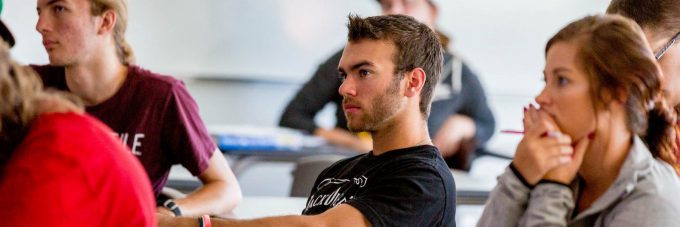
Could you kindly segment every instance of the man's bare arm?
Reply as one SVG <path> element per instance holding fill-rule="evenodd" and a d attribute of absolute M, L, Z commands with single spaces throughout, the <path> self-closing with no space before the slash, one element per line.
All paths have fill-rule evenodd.
<path fill-rule="evenodd" d="M 349 205 L 343 204 L 335 207 L 321 214 L 308 216 L 301 215 L 297 215 L 270 217 L 248 220 L 239 220 L 219 219 L 213 218 L 210 225 L 217 227 L 244 226 L 259 226 L 263 227 L 274 226 L 278 227 L 297 226 L 346 226 L 369 227 L 371 226 L 370 222 L 366 219 L 360 211 Z M 169 226 L 186 227 L 198 227 L 198 218 L 175 218 L 168 216 L 159 217 L 159 226 L 165 225 Z"/>

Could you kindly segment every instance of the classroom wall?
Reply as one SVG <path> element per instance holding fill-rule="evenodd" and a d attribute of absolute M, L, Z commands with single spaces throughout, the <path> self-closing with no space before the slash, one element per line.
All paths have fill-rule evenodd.
<path fill-rule="evenodd" d="M 127 36 L 135 51 L 139 64 L 154 71 L 173 75 L 185 80 L 190 91 L 199 104 L 201 113 L 207 124 L 250 124 L 270 126 L 276 125 L 281 111 L 293 94 L 323 60 L 343 46 L 346 34 L 346 16 L 351 13 L 367 16 L 379 14 L 379 6 L 372 0 L 257 0 L 207 0 L 193 1 L 171 0 L 129 0 L 129 28 Z M 512 1 L 494 0 L 435 0 L 440 7 L 439 30 L 452 36 L 454 41 L 452 47 L 479 75 L 488 95 L 500 129 L 521 127 L 521 107 L 531 101 L 542 85 L 542 73 L 545 41 L 568 22 L 593 13 L 604 12 L 608 0 L 516 0 Z M 37 17 L 35 0 L 4 1 L 4 9 L 0 16 L 14 33 L 18 41 L 13 51 L 13 56 L 23 63 L 48 63 L 39 34 L 34 30 Z M 322 125 L 333 126 L 332 110 L 326 110 L 326 114 L 319 117 Z M 500 138 L 497 147 L 508 150 L 509 140 Z"/>
<path fill-rule="evenodd" d="M 199 106 L 201 115 L 207 125 L 236 124 L 274 126 L 288 101 L 321 62 L 344 45 L 346 16 L 350 13 L 366 16 L 379 14 L 379 9 L 374 0 L 221 0 L 129 0 L 130 22 L 127 36 L 135 51 L 139 64 L 154 71 L 176 76 L 184 80 Z M 496 117 L 498 129 L 521 129 L 522 109 L 542 87 L 543 47 L 548 38 L 568 22 L 589 14 L 603 12 L 609 1 L 605 0 L 474 0 L 434 0 L 440 7 L 439 29 L 453 37 L 453 49 L 479 74 Z M 35 28 L 37 17 L 35 0 L 5 0 L 1 17 L 13 32 L 18 41 L 12 52 L 15 58 L 24 63 L 47 63 L 47 57 Z M 269 163 L 253 167 L 239 179 L 246 195 L 286 196 L 289 192 L 291 163 Z M 511 156 L 519 136 L 497 134 L 488 145 L 490 150 Z M 333 110 L 331 106 L 316 118 L 324 126 L 334 126 Z M 475 169 L 488 172 L 489 179 L 493 180 L 494 171 L 487 165 Z M 494 164 L 493 168 L 505 166 Z"/>

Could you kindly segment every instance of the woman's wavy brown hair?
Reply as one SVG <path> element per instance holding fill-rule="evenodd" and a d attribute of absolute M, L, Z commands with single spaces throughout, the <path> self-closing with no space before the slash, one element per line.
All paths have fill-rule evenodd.
<path fill-rule="evenodd" d="M 590 95 L 596 109 L 603 109 L 605 104 L 613 98 L 625 103 L 626 119 L 627 128 L 642 138 L 654 156 L 660 158 L 673 166 L 680 176 L 680 164 L 674 151 L 677 147 L 673 126 L 676 120 L 675 112 L 667 105 L 662 95 L 663 80 L 662 74 L 651 49 L 641 29 L 635 22 L 620 15 L 595 15 L 585 17 L 568 25 L 551 38 L 547 44 L 545 51 L 546 55 L 551 46 L 559 42 L 569 42 L 577 44 L 580 48 L 577 54 L 577 65 L 586 72 L 590 85 Z"/>

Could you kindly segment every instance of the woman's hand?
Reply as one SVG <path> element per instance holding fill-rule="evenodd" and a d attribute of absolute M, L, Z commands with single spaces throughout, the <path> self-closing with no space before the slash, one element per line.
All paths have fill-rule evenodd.
<path fill-rule="evenodd" d="M 565 164 L 556 167 L 547 172 L 545 176 L 542 179 L 553 181 L 568 185 L 575 178 L 582 163 L 585 152 L 590 142 L 594 135 L 594 133 L 590 133 L 589 135 L 584 138 L 580 139 L 576 144 L 574 148 L 574 152 L 569 162 Z"/>
<path fill-rule="evenodd" d="M 534 185 L 540 181 L 548 172 L 558 166 L 571 162 L 573 152 L 572 141 L 569 136 L 561 133 L 560 130 L 552 117 L 543 111 L 536 109 L 532 104 L 529 108 L 525 108 L 524 119 L 524 137 L 518 145 L 513 161 L 513 165 L 530 185 Z"/>

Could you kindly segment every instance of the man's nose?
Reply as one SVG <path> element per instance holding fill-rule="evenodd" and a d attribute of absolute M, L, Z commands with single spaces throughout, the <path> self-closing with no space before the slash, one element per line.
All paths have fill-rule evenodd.
<path fill-rule="evenodd" d="M 352 78 L 353 77 L 348 75 L 342 83 L 338 90 L 338 91 L 343 97 L 346 96 L 356 96 L 356 87 L 354 79 Z"/>
<path fill-rule="evenodd" d="M 37 21 L 35 29 L 40 33 L 43 34 L 49 30 L 49 22 L 44 16 L 40 15 L 39 16 L 38 21 Z"/>

